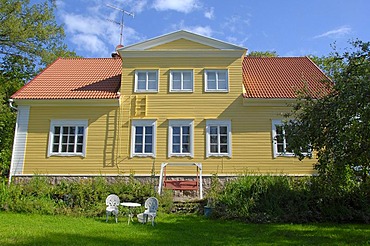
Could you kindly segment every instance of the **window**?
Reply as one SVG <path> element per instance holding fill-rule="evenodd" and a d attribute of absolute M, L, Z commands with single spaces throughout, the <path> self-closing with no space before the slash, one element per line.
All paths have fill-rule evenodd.
<path fill-rule="evenodd" d="M 207 157 L 212 156 L 226 156 L 231 157 L 231 120 L 207 120 L 206 125 L 206 153 Z"/>
<path fill-rule="evenodd" d="M 135 73 L 135 92 L 158 92 L 158 71 L 156 70 L 137 70 Z"/>
<path fill-rule="evenodd" d="M 205 91 L 208 92 L 228 92 L 228 71 L 226 70 L 205 70 Z"/>
<path fill-rule="evenodd" d="M 275 158 L 279 156 L 286 156 L 291 157 L 296 155 L 294 153 L 289 151 L 289 136 L 285 130 L 283 124 L 284 123 L 280 120 L 273 120 L 272 123 L 272 129 L 273 149 L 273 154 Z M 302 150 L 305 152 L 302 154 L 307 155 L 311 155 L 311 151 L 310 147 L 302 148 Z"/>
<path fill-rule="evenodd" d="M 168 156 L 189 156 L 193 157 L 193 120 L 170 120 L 169 123 L 169 145 L 168 143 L 169 149 Z"/>
<path fill-rule="evenodd" d="M 155 150 L 156 128 L 156 121 L 154 120 L 133 120 L 132 123 L 132 140 L 131 153 L 131 157 L 136 156 L 148 157 L 147 156 L 155 157 Z"/>
<path fill-rule="evenodd" d="M 193 90 L 193 71 L 191 70 L 172 70 L 170 73 L 170 91 L 173 92 L 192 92 Z"/>
<path fill-rule="evenodd" d="M 49 137 L 49 145 L 48 156 L 58 155 L 61 156 L 85 156 L 85 152 L 87 131 L 87 120 L 52 120 L 51 123 Z"/>

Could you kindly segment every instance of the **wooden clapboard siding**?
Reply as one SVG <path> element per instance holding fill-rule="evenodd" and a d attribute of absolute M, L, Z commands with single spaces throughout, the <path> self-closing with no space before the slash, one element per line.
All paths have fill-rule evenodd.
<path fill-rule="evenodd" d="M 282 114 L 289 111 L 289 107 L 253 107 L 243 106 L 242 87 L 242 71 L 241 66 L 242 58 L 205 58 L 199 57 L 195 58 L 171 57 L 157 58 L 123 58 L 123 72 L 121 93 L 128 96 L 122 102 L 124 128 L 122 132 L 131 133 L 130 127 L 131 119 L 157 119 L 156 146 L 156 159 L 138 157 L 130 158 L 130 146 L 131 136 L 123 139 L 122 146 L 124 146 L 122 156 L 127 156 L 120 165 L 126 172 L 131 169 L 138 174 L 146 174 L 153 169 L 158 173 L 162 162 L 199 162 L 203 164 L 203 170 L 204 174 L 218 173 L 219 175 L 238 174 L 245 172 L 258 173 L 312 174 L 312 160 L 301 162 L 296 158 L 273 158 L 272 147 L 272 119 L 282 119 Z M 205 128 L 207 119 L 230 119 L 232 123 L 232 157 L 216 157 L 206 158 Z M 194 158 L 186 157 L 174 157 L 168 158 L 168 123 L 169 119 L 194 119 Z M 147 108 L 145 117 L 137 117 L 129 114 L 130 102 L 129 97 L 141 96 L 141 93 L 134 93 L 133 82 L 136 69 L 159 69 L 159 93 L 147 93 Z M 204 69 L 228 69 L 229 75 L 229 93 L 210 93 L 204 91 Z M 190 93 L 177 93 L 169 92 L 169 77 L 170 69 L 192 69 L 194 74 L 194 91 Z M 181 167 L 176 170 L 172 170 L 172 174 L 183 174 L 194 175 L 194 169 L 186 167 Z"/>
<path fill-rule="evenodd" d="M 108 127 L 114 126 L 115 122 L 108 122 L 113 120 L 107 115 L 118 115 L 119 109 L 116 107 L 62 107 L 46 107 L 31 107 L 28 130 L 27 145 L 24 170 L 23 174 L 32 174 L 36 173 L 45 174 L 63 174 L 67 175 L 72 174 L 101 174 L 117 172 L 114 164 L 109 163 L 111 157 L 105 157 L 105 152 L 111 152 L 107 148 L 116 148 L 116 138 L 110 138 L 108 131 Z M 47 157 L 49 137 L 50 121 L 55 119 L 74 120 L 88 120 L 87 144 L 86 157 L 65 157 L 55 156 Z M 115 153 L 118 150 L 114 149 Z"/>

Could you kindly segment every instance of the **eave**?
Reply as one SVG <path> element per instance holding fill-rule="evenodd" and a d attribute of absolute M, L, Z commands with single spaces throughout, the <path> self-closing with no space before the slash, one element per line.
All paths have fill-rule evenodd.
<path fill-rule="evenodd" d="M 118 98 L 116 99 L 57 99 L 53 100 L 41 99 L 14 99 L 14 102 L 18 105 L 40 106 L 56 106 L 60 107 L 65 106 L 71 107 L 72 106 L 105 106 L 109 106 L 118 107 L 120 103 Z"/>
<path fill-rule="evenodd" d="M 250 107 L 291 107 L 291 105 L 295 103 L 297 99 L 283 98 L 243 98 L 243 106 Z"/>

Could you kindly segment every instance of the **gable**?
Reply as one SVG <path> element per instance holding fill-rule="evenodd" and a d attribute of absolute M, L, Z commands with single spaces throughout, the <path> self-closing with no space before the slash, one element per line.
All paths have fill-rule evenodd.
<path fill-rule="evenodd" d="M 246 53 L 246 49 L 242 47 L 208 37 L 182 30 L 154 38 L 143 42 L 120 48 L 117 50 L 121 57 L 127 58 L 132 57 L 140 58 L 151 57 L 225 57 L 233 57 L 237 58 L 242 56 Z"/>
<path fill-rule="evenodd" d="M 216 48 L 211 46 L 188 40 L 183 38 L 180 38 L 180 39 L 163 44 L 156 46 L 150 48 L 149 50 L 184 50 L 188 49 L 189 50 L 193 50 L 216 49 Z"/>
<path fill-rule="evenodd" d="M 143 42 L 127 46 L 119 49 L 118 52 L 125 51 L 143 51 L 148 50 L 154 47 L 156 47 L 177 41 L 179 41 L 179 44 L 184 41 L 180 41 L 183 39 L 189 42 L 196 43 L 199 45 L 204 45 L 201 47 L 207 46 L 207 49 L 211 48 L 221 50 L 233 50 L 244 51 L 245 48 L 235 45 L 222 41 L 190 32 L 182 30 L 175 32 L 161 36 L 153 38 Z"/>

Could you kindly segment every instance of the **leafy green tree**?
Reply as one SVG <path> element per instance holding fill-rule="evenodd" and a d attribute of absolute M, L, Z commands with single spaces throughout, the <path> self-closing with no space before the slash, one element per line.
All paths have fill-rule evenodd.
<path fill-rule="evenodd" d="M 41 69 L 52 62 L 58 57 L 72 57 L 76 56 L 74 52 L 68 51 L 67 47 L 64 43 L 65 34 L 62 26 L 56 23 L 54 14 L 55 6 L 52 1 L 46 1 L 36 4 L 30 4 L 30 0 L 0 0 L 0 60 L 1 64 L 0 69 L 0 176 L 7 176 L 9 172 L 12 144 L 13 142 L 16 113 L 8 107 L 8 100 L 12 94 L 28 81 Z"/>
<path fill-rule="evenodd" d="M 275 52 L 277 51 L 254 51 L 250 52 L 247 56 L 252 57 L 278 57 L 277 53 Z"/>
<path fill-rule="evenodd" d="M 333 80 L 331 93 L 316 100 L 304 95 L 298 101 L 289 117 L 295 119 L 289 121 L 285 127 L 289 135 L 289 142 L 291 150 L 295 152 L 299 157 L 304 158 L 300 147 L 310 144 L 313 150 L 317 152 L 317 163 L 315 167 L 322 176 L 337 178 L 338 184 L 349 179 L 355 180 L 355 178 L 362 177 L 361 181 L 366 181 L 369 175 L 370 167 L 370 46 L 370 42 L 364 42 L 358 40 L 351 42 L 351 49 L 349 49 L 342 54 L 336 52 L 327 62 L 333 61 L 334 65 L 329 63 L 327 64 L 328 68 L 334 68 L 331 75 Z"/>
<path fill-rule="evenodd" d="M 342 59 L 338 58 L 338 56 L 334 54 L 331 54 L 333 55 L 319 57 L 315 56 L 310 56 L 310 58 L 314 63 L 318 65 L 321 70 L 330 78 L 333 79 L 337 76 L 340 76 L 340 73 L 345 65 Z"/>

